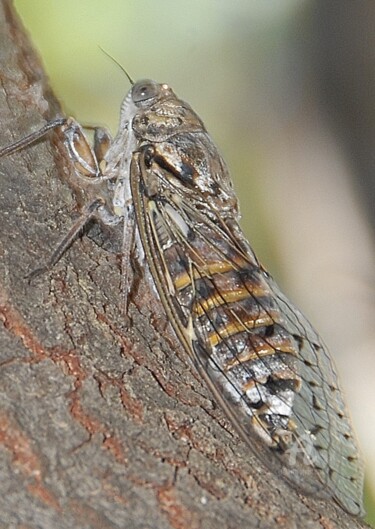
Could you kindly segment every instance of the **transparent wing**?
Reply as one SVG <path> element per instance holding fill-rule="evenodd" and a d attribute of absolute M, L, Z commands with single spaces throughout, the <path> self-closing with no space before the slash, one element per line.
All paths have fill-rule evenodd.
<path fill-rule="evenodd" d="M 334 368 L 326 348 L 308 321 L 285 297 L 272 279 L 259 264 L 234 222 L 229 227 L 211 210 L 208 215 L 175 193 L 161 193 L 148 197 L 139 174 L 141 167 L 133 164 L 132 191 L 141 238 L 154 281 L 174 329 L 193 361 L 241 435 L 256 454 L 276 473 L 286 478 L 301 490 L 319 496 L 333 496 L 349 513 L 360 514 L 363 471 Z"/>

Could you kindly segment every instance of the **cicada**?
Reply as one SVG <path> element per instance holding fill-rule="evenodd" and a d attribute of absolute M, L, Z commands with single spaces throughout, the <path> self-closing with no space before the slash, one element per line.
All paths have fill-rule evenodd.
<path fill-rule="evenodd" d="M 85 188 L 88 202 L 81 217 L 58 247 L 44 268 L 53 266 L 87 221 L 94 216 L 109 226 L 124 222 L 124 296 L 128 296 L 132 279 L 130 257 L 136 258 L 154 287 L 182 347 L 249 448 L 276 474 L 286 479 L 300 491 L 320 497 L 332 497 L 350 514 L 362 513 L 363 468 L 333 364 L 326 346 L 308 321 L 280 290 L 270 275 L 260 264 L 240 228 L 238 203 L 226 165 L 198 115 L 166 85 L 145 79 L 134 84 L 122 103 L 119 130 L 114 140 L 102 128 L 96 131 L 94 149 L 90 146 L 81 126 L 72 119 L 58 119 L 1 152 L 0 156 L 17 150 L 54 128 L 59 128 L 70 157 L 77 180 Z"/>

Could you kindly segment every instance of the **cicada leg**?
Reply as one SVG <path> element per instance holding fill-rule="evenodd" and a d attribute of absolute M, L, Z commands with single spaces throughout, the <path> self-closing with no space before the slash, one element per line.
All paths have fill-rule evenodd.
<path fill-rule="evenodd" d="M 48 134 L 49 131 L 56 129 L 63 126 L 68 122 L 67 118 L 56 118 L 46 124 L 38 130 L 5 147 L 0 148 L 0 158 L 14 153 L 21 150 L 34 143 Z"/>
<path fill-rule="evenodd" d="M 80 216 L 56 247 L 44 265 L 38 267 L 31 271 L 26 277 L 30 281 L 36 277 L 50 270 L 61 258 L 87 224 L 96 214 L 99 207 L 103 205 L 103 200 L 99 198 L 97 200 L 92 202 L 87 206 L 85 207 Z"/>
<path fill-rule="evenodd" d="M 112 213 L 108 207 L 106 197 L 101 194 L 100 188 L 96 189 L 96 184 L 101 184 L 105 179 L 103 161 L 105 154 L 111 143 L 111 139 L 109 133 L 103 129 L 97 128 L 94 134 L 94 149 L 90 146 L 81 126 L 72 118 L 58 118 L 49 122 L 41 128 L 10 145 L 0 149 L 0 157 L 12 154 L 21 150 L 34 143 L 45 136 L 52 130 L 57 130 L 63 137 L 63 141 L 74 168 L 76 174 L 86 180 L 86 187 L 90 187 L 89 199 L 80 216 L 57 246 L 44 265 L 37 268 L 26 276 L 30 280 L 49 270 L 56 264 L 92 218 L 98 217 L 107 224 L 115 224 L 119 222 L 120 218 Z"/>

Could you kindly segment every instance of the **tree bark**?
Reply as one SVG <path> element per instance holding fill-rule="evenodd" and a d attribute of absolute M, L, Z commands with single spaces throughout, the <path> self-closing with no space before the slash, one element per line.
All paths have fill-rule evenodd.
<path fill-rule="evenodd" d="M 60 145 L 54 147 L 48 139 L 1 160 L 1 238 L 0 315 L 2 323 L 0 353 L 0 527 L 56 529 L 71 528 L 183 529 L 272 528 L 359 528 L 367 525 L 349 516 L 333 503 L 302 496 L 263 467 L 239 439 L 190 364 L 172 331 L 160 303 L 140 273 L 129 307 L 130 325 L 126 325 L 122 307 L 120 258 L 115 252 L 107 233 L 99 234 L 97 228 L 76 241 L 54 269 L 29 283 L 24 276 L 44 260 L 69 228 L 82 197 L 68 185 L 70 171 L 69 160 Z M 9 1 L 0 2 L 1 43 L 0 146 L 7 145 L 41 126 L 59 112 L 59 106 L 52 94 L 41 66 Z"/>

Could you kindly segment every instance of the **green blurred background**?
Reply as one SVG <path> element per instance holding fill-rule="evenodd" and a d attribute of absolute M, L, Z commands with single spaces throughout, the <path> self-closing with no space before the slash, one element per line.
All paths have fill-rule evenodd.
<path fill-rule="evenodd" d="M 81 123 L 106 125 L 116 132 L 120 102 L 129 88 L 128 81 L 118 67 L 100 51 L 99 45 L 120 61 L 134 79 L 150 78 L 170 84 L 179 96 L 189 102 L 202 118 L 229 165 L 240 200 L 244 228 L 258 255 L 325 337 L 335 357 L 367 462 L 369 487 L 367 507 L 370 516 L 374 516 L 370 492 L 375 482 L 375 393 L 372 375 L 375 371 L 374 338 L 374 257 L 375 195 L 374 174 L 375 120 L 373 100 L 375 81 L 374 5 L 364 0 L 352 3 L 300 0 L 189 0 L 153 2 L 149 0 L 64 0 L 16 0 L 15 4 L 42 58 L 54 89 L 67 114 L 74 115 Z"/>

